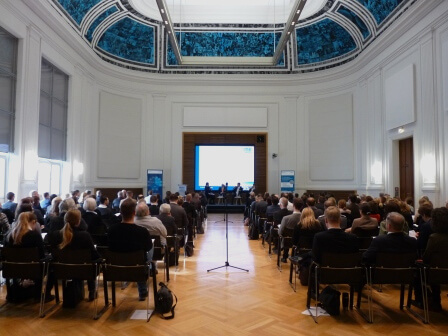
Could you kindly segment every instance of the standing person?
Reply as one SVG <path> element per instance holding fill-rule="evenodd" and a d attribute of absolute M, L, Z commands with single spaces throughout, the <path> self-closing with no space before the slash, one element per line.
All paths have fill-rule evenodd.
<path fill-rule="evenodd" d="M 215 195 L 212 191 L 211 187 L 209 186 L 209 182 L 206 182 L 205 189 L 204 187 L 204 192 L 206 196 L 206 198 L 209 204 L 215 204 Z"/>
<path fill-rule="evenodd" d="M 17 203 L 14 202 L 15 198 L 15 194 L 12 192 L 8 192 L 6 196 L 7 202 L 3 203 L 2 208 L 4 210 L 8 209 L 9 210 L 10 210 L 12 214 L 15 214 L 17 206 Z"/>
<path fill-rule="evenodd" d="M 148 253 L 153 247 L 148 230 L 140 226 L 137 226 L 134 222 L 136 211 L 136 202 L 131 199 L 124 199 L 120 206 L 120 211 L 122 218 L 122 222 L 111 227 L 108 232 L 109 250 L 116 252 L 126 252 L 143 251 L 147 260 L 151 260 L 153 256 L 148 256 Z M 138 286 L 139 300 L 144 301 L 148 294 L 146 283 L 142 282 L 138 282 L 137 285 Z"/>
<path fill-rule="evenodd" d="M 117 213 L 119 212 L 121 200 L 125 199 L 124 198 L 123 193 L 122 191 L 118 191 L 117 194 L 117 198 L 114 199 L 112 203 L 112 209 Z"/>
<path fill-rule="evenodd" d="M 96 202 L 98 207 L 101 203 L 100 200 L 101 202 L 101 198 L 102 194 L 101 190 L 97 190 L 96 193 Z"/>

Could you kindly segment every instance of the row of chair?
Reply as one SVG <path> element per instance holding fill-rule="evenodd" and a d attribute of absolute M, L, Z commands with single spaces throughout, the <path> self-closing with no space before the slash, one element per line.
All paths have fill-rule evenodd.
<path fill-rule="evenodd" d="M 38 248 L 25 248 L 3 247 L 2 252 L 2 267 L 3 277 L 6 278 L 7 292 L 11 294 L 11 279 L 33 279 L 41 285 L 40 292 L 39 316 L 43 317 L 60 302 L 58 280 L 62 281 L 64 286 L 67 281 L 72 279 L 94 281 L 95 285 L 94 308 L 94 319 L 98 319 L 107 309 L 109 305 L 108 282 L 111 282 L 112 292 L 112 305 L 116 306 L 115 285 L 116 281 L 127 282 L 145 282 L 149 293 L 149 276 L 153 278 L 154 301 L 157 293 L 157 282 L 155 268 L 155 261 L 146 261 L 144 251 L 126 252 L 114 252 L 107 249 L 102 251 L 103 259 L 92 261 L 90 250 L 67 250 L 59 250 L 53 258 L 47 257 L 40 260 Z M 55 296 L 56 304 L 44 311 L 46 288 L 50 270 L 55 280 Z M 104 288 L 104 307 L 99 313 L 97 310 L 98 286 L 100 273 L 102 273 Z M 149 294 L 146 303 L 147 322 L 151 315 L 149 308 Z"/>

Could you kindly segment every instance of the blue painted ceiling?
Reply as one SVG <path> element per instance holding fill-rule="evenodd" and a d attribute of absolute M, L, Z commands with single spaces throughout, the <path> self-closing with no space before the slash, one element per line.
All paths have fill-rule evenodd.
<path fill-rule="evenodd" d="M 292 73 L 314 71 L 340 65 L 354 59 L 378 36 L 389 27 L 391 22 L 417 0 L 329 0 L 321 11 L 314 16 L 298 22 L 282 57 L 276 66 L 200 66 L 179 66 L 173 54 L 161 22 L 144 16 L 136 11 L 127 0 L 47 0 L 79 34 L 84 41 L 104 60 L 114 64 L 136 70 L 160 72 L 185 72 L 258 73 Z M 211 24 L 204 25 L 183 23 L 181 32 L 177 34 L 182 56 L 232 57 L 271 57 L 283 27 L 274 27 L 270 24 Z"/>

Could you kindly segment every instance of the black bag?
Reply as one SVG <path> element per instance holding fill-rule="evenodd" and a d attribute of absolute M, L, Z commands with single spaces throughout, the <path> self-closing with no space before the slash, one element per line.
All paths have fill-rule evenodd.
<path fill-rule="evenodd" d="M 78 303 L 84 299 L 84 285 L 82 280 L 72 279 L 74 280 L 68 280 L 66 281 L 64 286 L 63 287 L 63 307 L 66 308 L 75 308 L 78 304 Z"/>
<path fill-rule="evenodd" d="M 249 239 L 252 240 L 258 240 L 259 238 L 258 228 L 256 224 L 255 223 L 251 223 L 249 229 Z"/>
<path fill-rule="evenodd" d="M 335 316 L 340 315 L 340 299 L 341 293 L 332 287 L 328 286 L 323 289 L 318 298 L 322 305 L 322 307 L 326 312 L 332 316 Z"/>
<path fill-rule="evenodd" d="M 186 255 L 189 257 L 193 256 L 194 254 L 193 242 L 187 242 L 184 247 Z"/>
<path fill-rule="evenodd" d="M 177 304 L 177 298 L 175 294 L 170 291 L 166 285 L 162 282 L 159 283 L 160 288 L 157 293 L 156 298 L 156 303 L 155 307 L 156 312 L 160 313 L 164 319 L 173 319 L 175 315 L 174 310 Z M 171 316 L 164 316 L 164 314 L 170 313 L 171 311 Z M 175 298 L 175 304 L 173 297 Z"/>

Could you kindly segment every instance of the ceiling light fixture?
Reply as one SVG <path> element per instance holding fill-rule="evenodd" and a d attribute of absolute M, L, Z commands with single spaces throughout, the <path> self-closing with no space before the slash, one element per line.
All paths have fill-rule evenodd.
<path fill-rule="evenodd" d="M 165 2 L 165 0 L 156 0 L 156 2 L 162 17 L 162 21 L 163 19 L 165 24 L 165 29 L 167 30 L 169 39 L 171 43 L 172 48 L 177 60 L 179 65 L 183 64 L 182 63 L 182 58 L 179 46 L 174 30 L 171 18 L 168 11 L 164 9 L 168 8 Z"/>

